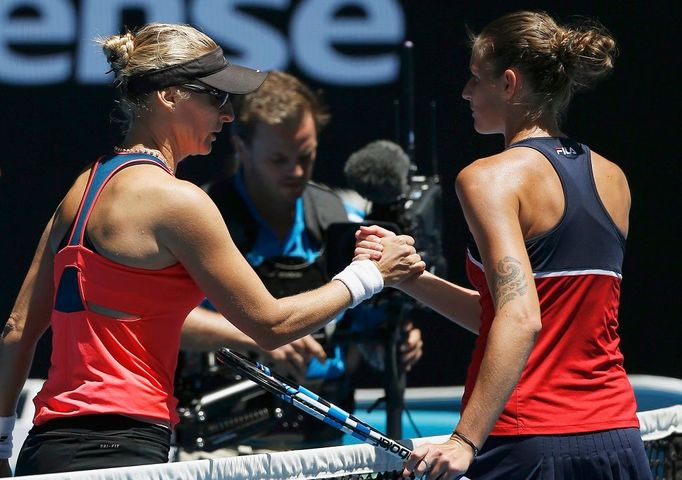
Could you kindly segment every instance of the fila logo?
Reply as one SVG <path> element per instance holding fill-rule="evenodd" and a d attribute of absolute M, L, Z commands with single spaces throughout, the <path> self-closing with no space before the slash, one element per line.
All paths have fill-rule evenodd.
<path fill-rule="evenodd" d="M 562 155 L 577 155 L 577 152 L 571 147 L 565 147 L 561 146 L 563 147 L 556 147 L 556 153 Z"/>

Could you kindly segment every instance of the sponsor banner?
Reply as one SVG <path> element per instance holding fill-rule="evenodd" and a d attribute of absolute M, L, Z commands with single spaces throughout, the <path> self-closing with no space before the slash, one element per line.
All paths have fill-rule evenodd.
<path fill-rule="evenodd" d="M 105 59 L 94 39 L 122 32 L 126 18 L 133 16 L 143 22 L 189 23 L 207 33 L 228 52 L 231 61 L 264 70 L 276 69 L 287 70 L 293 65 L 308 77 L 321 83 L 344 86 L 364 86 L 381 85 L 395 81 L 398 77 L 400 59 L 397 50 L 405 36 L 405 21 L 403 9 L 397 0 L 304 0 L 296 2 L 285 0 L 1 0 L 0 5 L 0 83 L 24 86 L 42 86 L 73 82 L 80 84 L 109 84 L 111 80 Z M 279 25 L 267 19 L 279 18 Z"/>

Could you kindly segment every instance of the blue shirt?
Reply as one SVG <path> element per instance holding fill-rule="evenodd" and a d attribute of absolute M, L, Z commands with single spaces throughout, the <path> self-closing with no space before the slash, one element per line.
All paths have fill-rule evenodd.
<path fill-rule="evenodd" d="M 301 196 L 296 199 L 294 219 L 292 226 L 284 239 L 280 240 L 268 223 L 261 216 L 246 189 L 241 171 L 236 174 L 234 181 L 235 188 L 249 210 L 250 214 L 258 224 L 259 230 L 252 249 L 244 255 L 250 265 L 256 267 L 262 264 L 265 259 L 279 256 L 300 258 L 307 262 L 314 262 L 321 252 L 321 247 L 315 240 L 311 238 L 306 229 L 303 200 Z M 340 346 L 335 346 L 333 355 L 328 356 L 327 360 L 321 364 L 315 357 L 309 364 L 306 377 L 310 379 L 323 377 L 329 379 L 340 378 L 345 370 L 345 363 L 343 353 Z M 348 205 L 344 204 L 348 214 Z M 335 320 L 340 319 L 342 315 Z"/>
<path fill-rule="evenodd" d="M 293 225 L 285 238 L 282 241 L 264 220 L 257 210 L 245 187 L 241 171 L 235 177 L 234 186 L 249 210 L 251 215 L 259 225 L 258 235 L 251 250 L 244 256 L 252 266 L 257 267 L 267 258 L 281 256 L 302 258 L 307 262 L 313 262 L 320 254 L 321 247 L 309 236 L 306 229 L 302 196 L 296 199 L 295 212 Z"/>

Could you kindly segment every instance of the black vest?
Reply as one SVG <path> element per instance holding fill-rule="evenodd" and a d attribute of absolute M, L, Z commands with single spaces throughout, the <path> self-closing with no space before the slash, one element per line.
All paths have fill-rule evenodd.
<path fill-rule="evenodd" d="M 255 269 L 273 296 L 280 297 L 292 295 L 318 287 L 328 282 L 334 272 L 328 272 L 325 252 L 327 240 L 327 230 L 332 223 L 347 222 L 347 213 L 339 196 L 326 187 L 310 182 L 303 192 L 303 204 L 306 232 L 320 247 L 321 254 L 314 263 L 303 262 L 299 259 L 283 257 L 268 259 Z M 208 185 L 207 192 L 220 211 L 234 241 L 241 253 L 245 255 L 252 250 L 257 238 L 260 226 L 251 214 L 247 205 L 235 186 L 235 178 L 231 177 Z"/>
<path fill-rule="evenodd" d="M 328 282 L 335 272 L 327 270 L 326 251 L 329 225 L 336 223 L 348 223 L 348 217 L 340 197 L 328 188 L 310 182 L 302 194 L 306 232 L 320 247 L 320 254 L 314 262 L 304 262 L 299 258 L 278 257 L 267 259 L 254 269 L 273 296 L 280 297 L 292 295 L 316 288 Z M 328 442 L 337 443 L 343 434 L 337 430 L 321 425 L 318 420 L 303 414 L 292 406 L 277 404 L 285 413 L 284 417 L 262 441 L 251 439 L 245 443 L 264 448 L 281 448 L 284 444 L 299 447 L 324 444 Z M 231 177 L 211 184 L 206 190 L 219 209 L 234 241 L 241 253 L 245 255 L 251 251 L 256 242 L 260 226 L 234 185 L 235 179 Z M 314 391 L 342 408 L 353 411 L 353 391 L 346 376 L 336 380 L 317 380 L 305 385 Z M 318 340 L 324 343 L 325 337 L 316 336 Z"/>

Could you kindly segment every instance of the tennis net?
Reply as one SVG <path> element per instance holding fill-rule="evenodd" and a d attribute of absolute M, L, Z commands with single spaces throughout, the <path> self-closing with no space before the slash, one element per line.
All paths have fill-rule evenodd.
<path fill-rule="evenodd" d="M 671 407 L 641 412 L 637 413 L 640 421 L 640 430 L 648 456 L 654 480 L 682 480 L 682 404 Z"/>
<path fill-rule="evenodd" d="M 384 480 L 401 478 L 402 461 L 382 450 L 366 444 L 343 446 L 192 461 L 163 464 L 25 477 L 34 480 L 60 479 L 67 480 L 135 480 L 139 479 L 178 480 L 242 480 L 367 479 Z M 675 480 L 682 478 L 682 404 L 672 407 L 638 413 L 641 425 L 640 429 L 648 453 L 654 479 Z M 435 436 L 404 441 L 407 447 L 413 448 L 422 443 L 429 442 L 439 443 L 446 440 L 448 436 Z"/>

